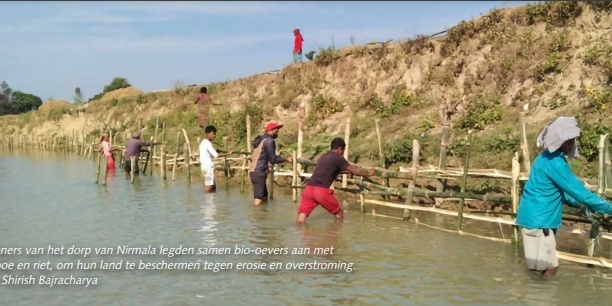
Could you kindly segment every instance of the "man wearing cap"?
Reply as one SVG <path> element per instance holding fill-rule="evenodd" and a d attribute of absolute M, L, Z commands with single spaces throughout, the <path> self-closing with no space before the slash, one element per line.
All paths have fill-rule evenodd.
<path fill-rule="evenodd" d="M 313 173 L 306 186 L 303 193 L 298 211 L 298 218 L 296 223 L 303 223 L 312 211 L 319 205 L 335 216 L 338 221 L 343 221 L 343 214 L 340 206 L 334 195 L 334 190 L 330 188 L 339 174 L 346 174 L 350 173 L 361 176 L 371 176 L 375 174 L 375 169 L 372 169 L 368 172 L 362 171 L 355 165 L 351 165 L 343 156 L 346 145 L 345 141 L 341 138 L 336 138 L 331 141 L 330 150 L 319 158 L 313 171 Z"/>
<path fill-rule="evenodd" d="M 529 269 L 547 277 L 553 276 L 557 272 L 558 264 L 555 236 L 557 229 L 561 224 L 562 218 L 562 205 L 566 204 L 573 207 L 579 207 L 581 203 L 594 211 L 602 213 L 612 213 L 612 203 L 601 198 L 587 189 L 584 185 L 571 171 L 566 158 L 574 158 L 578 156 L 576 138 L 580 136 L 580 129 L 575 118 L 571 117 L 559 117 L 542 130 L 537 140 L 537 145 L 545 149 L 534 160 L 527 183 L 522 194 L 516 220 L 516 224 L 522 227 L 522 235 L 526 264 Z"/>
<path fill-rule="evenodd" d="M 142 147 L 147 146 L 158 145 L 162 143 L 153 143 L 145 142 L 140 139 L 140 133 L 136 132 L 132 134 L 132 138 L 127 142 L 126 147 L 126 156 L 124 164 L 124 169 L 127 173 L 131 173 L 131 157 L 134 157 L 136 161 L 135 166 L 134 173 L 137 174 L 139 173 L 138 161 L 140 157 L 140 152 L 148 152 L 148 150 L 143 150 Z"/>
<path fill-rule="evenodd" d="M 249 171 L 249 177 L 253 185 L 254 193 L 254 205 L 256 206 L 261 204 L 268 196 L 268 192 L 266 184 L 269 164 L 280 164 L 286 162 L 292 162 L 291 157 L 285 158 L 276 154 L 276 144 L 275 140 L 278 136 L 279 130 L 284 126 L 273 122 L 271 122 L 266 125 L 264 134 L 257 136 L 253 142 L 254 149 L 251 158 L 251 165 Z"/>

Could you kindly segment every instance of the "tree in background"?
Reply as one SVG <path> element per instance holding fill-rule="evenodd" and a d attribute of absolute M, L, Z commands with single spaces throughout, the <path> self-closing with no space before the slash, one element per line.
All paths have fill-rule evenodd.
<path fill-rule="evenodd" d="M 2 94 L 5 98 L 6 100 L 10 102 L 12 94 L 12 90 L 6 82 L 7 81 L 3 81 L 0 86 L 0 89 Z"/>
<path fill-rule="evenodd" d="M 17 114 L 27 112 L 34 108 L 38 108 L 42 103 L 41 98 L 32 94 L 26 93 L 19 91 L 13 91 L 4 80 L 0 85 L 0 115 Z"/>
<path fill-rule="evenodd" d="M 123 88 L 131 87 L 131 85 L 128 81 L 127 79 L 119 77 L 115 77 L 111 83 L 105 86 L 103 92 L 100 93 L 91 98 L 88 102 L 90 102 L 94 100 L 98 100 L 105 94 L 112 91 Z"/>
<path fill-rule="evenodd" d="M 11 105 L 12 103 L 15 113 L 20 113 L 27 112 L 35 108 L 37 109 L 42 103 L 41 98 L 32 94 L 20 92 L 21 91 L 15 91 L 12 96 Z"/>
<path fill-rule="evenodd" d="M 80 88 L 78 87 L 75 88 L 75 92 L 74 103 L 77 104 L 83 104 L 84 102 L 83 94 L 82 93 Z"/>

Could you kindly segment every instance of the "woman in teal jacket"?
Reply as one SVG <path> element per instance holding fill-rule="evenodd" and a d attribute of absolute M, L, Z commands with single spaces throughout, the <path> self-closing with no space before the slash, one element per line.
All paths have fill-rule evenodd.
<path fill-rule="evenodd" d="M 584 185 L 572 172 L 567 162 L 566 157 L 574 158 L 578 156 L 576 138 L 580 136 L 580 131 L 576 119 L 572 117 L 559 117 L 545 128 L 540 134 L 537 141 L 538 147 L 546 148 L 534 161 L 520 201 L 516 222 L 521 227 L 525 255 L 527 267 L 531 270 L 539 271 L 544 276 L 554 276 L 558 267 L 555 234 L 562 221 L 562 205 L 565 204 L 576 207 L 582 204 L 594 211 L 602 213 L 612 213 L 612 203 L 601 198 L 587 189 Z"/>

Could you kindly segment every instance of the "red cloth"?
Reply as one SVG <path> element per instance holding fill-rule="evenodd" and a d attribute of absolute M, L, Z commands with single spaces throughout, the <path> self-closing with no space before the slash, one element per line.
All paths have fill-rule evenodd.
<path fill-rule="evenodd" d="M 341 211 L 341 208 L 337 200 L 334 195 L 334 190 L 332 189 L 314 186 L 307 185 L 304 190 L 298 211 L 298 213 L 302 213 L 308 216 L 319 204 L 329 212 L 334 215 Z"/>
<path fill-rule="evenodd" d="M 302 46 L 303 38 L 301 34 L 299 29 L 294 29 L 294 33 L 295 37 L 294 42 L 294 48 L 293 52 L 296 53 L 302 53 Z"/>
<path fill-rule="evenodd" d="M 112 155 L 107 157 L 107 169 L 111 170 L 115 170 L 115 166 L 113 157 Z"/>

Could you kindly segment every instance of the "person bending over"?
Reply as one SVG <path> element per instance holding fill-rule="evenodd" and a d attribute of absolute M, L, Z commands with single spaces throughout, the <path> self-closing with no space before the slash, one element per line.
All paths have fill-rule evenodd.
<path fill-rule="evenodd" d="M 322 155 L 318 160 L 311 176 L 303 192 L 298 212 L 297 224 L 304 223 L 306 219 L 314 209 L 319 205 L 335 216 L 336 220 L 343 221 L 343 214 L 340 206 L 334 195 L 334 190 L 330 188 L 339 174 L 346 174 L 350 173 L 365 177 L 375 175 L 375 169 L 371 169 L 367 172 L 362 171 L 355 165 L 351 165 L 343 156 L 346 146 L 345 141 L 341 138 L 336 138 L 331 141 L 330 151 Z"/>
<path fill-rule="evenodd" d="M 566 204 L 573 207 L 579 207 L 581 203 L 596 212 L 612 214 L 612 203 L 601 198 L 587 189 L 584 185 L 571 171 L 566 158 L 574 158 L 578 156 L 578 150 L 575 139 L 580 136 L 580 129 L 575 118 L 571 117 L 559 117 L 542 130 L 537 140 L 538 147 L 546 148 L 534 160 L 529 177 L 520 200 L 516 223 L 521 227 L 521 231 L 527 268 L 545 277 L 550 277 L 554 275 L 558 268 L 555 234 L 562 221 L 562 205 Z"/>

